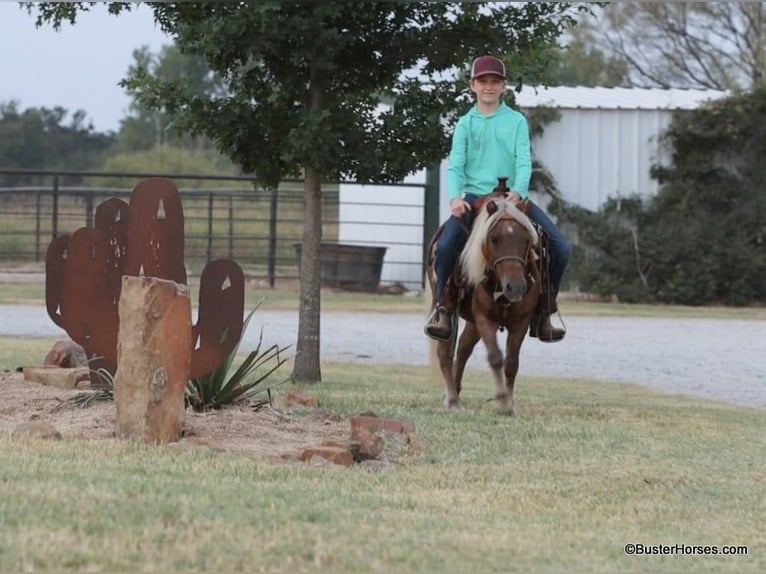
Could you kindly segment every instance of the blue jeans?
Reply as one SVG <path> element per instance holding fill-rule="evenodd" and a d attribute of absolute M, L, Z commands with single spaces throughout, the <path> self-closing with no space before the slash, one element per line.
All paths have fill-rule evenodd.
<path fill-rule="evenodd" d="M 446 222 L 441 234 L 437 240 L 434 267 L 437 279 L 436 298 L 440 297 L 460 253 L 467 239 L 467 232 L 472 227 L 474 212 L 468 212 L 460 217 L 451 216 Z M 572 247 L 570 243 L 561 233 L 544 211 L 534 203 L 530 202 L 531 206 L 529 213 L 530 219 L 542 227 L 549 237 L 551 294 L 554 299 L 558 294 L 562 278 L 570 258 Z M 466 195 L 464 199 L 472 206 L 478 197 L 474 195 Z"/>
<path fill-rule="evenodd" d="M 554 300 L 558 295 L 562 279 L 570 258 L 572 249 L 572 245 L 561 233 L 545 212 L 538 206 L 530 201 L 531 206 L 528 215 L 531 220 L 538 225 L 546 232 L 549 241 L 550 263 L 549 272 L 550 270 L 551 295 Z"/>

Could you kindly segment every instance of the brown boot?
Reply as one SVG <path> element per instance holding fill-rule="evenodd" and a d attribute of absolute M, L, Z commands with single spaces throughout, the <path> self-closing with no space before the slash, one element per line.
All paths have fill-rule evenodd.
<path fill-rule="evenodd" d="M 450 280 L 444 289 L 438 301 L 428 319 L 424 327 L 424 331 L 427 336 L 440 341 L 448 341 L 452 338 L 457 326 L 457 318 L 456 314 L 458 290 Z"/>
<path fill-rule="evenodd" d="M 424 328 L 425 334 L 434 339 L 441 341 L 449 341 L 453 335 L 455 319 L 455 313 L 450 311 L 445 307 L 441 305 L 436 305 L 433 311 L 429 317 Z"/>
<path fill-rule="evenodd" d="M 543 342 L 558 342 L 564 338 L 566 330 L 554 327 L 551 323 L 549 314 L 536 313 L 533 317 L 531 322 L 529 335 L 532 337 L 536 337 Z"/>
<path fill-rule="evenodd" d="M 564 338 L 566 330 L 554 327 L 551 323 L 550 318 L 551 314 L 558 312 L 556 298 L 552 298 L 545 292 L 541 298 L 540 305 L 538 309 L 533 316 L 530 325 L 529 336 L 538 338 L 541 342 L 558 342 Z"/>

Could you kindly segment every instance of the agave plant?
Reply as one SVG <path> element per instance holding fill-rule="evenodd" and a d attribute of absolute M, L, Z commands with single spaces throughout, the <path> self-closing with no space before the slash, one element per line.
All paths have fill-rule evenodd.
<path fill-rule="evenodd" d="M 90 406 L 92 403 L 102 401 L 114 401 L 113 391 L 114 383 L 113 376 L 107 369 L 99 368 L 98 370 L 90 369 L 90 372 L 99 375 L 100 387 L 81 392 L 74 396 L 62 401 L 51 410 L 52 413 L 66 408 L 75 407 L 84 408 Z M 89 362 L 97 358 L 99 357 L 93 357 Z"/>
<path fill-rule="evenodd" d="M 288 347 L 281 348 L 275 344 L 262 351 L 263 331 L 261 328 L 259 340 L 256 348 L 248 354 L 242 362 L 235 369 L 234 364 L 241 342 L 241 338 L 223 363 L 208 374 L 191 379 L 186 385 L 186 404 L 196 411 L 205 411 L 220 408 L 230 404 L 249 399 L 258 394 L 267 393 L 270 401 L 270 390 L 277 385 L 284 383 L 287 379 L 271 384 L 263 384 L 286 360 L 283 354 Z M 245 333 L 250 320 L 262 301 L 262 297 L 243 322 L 242 335 Z"/>

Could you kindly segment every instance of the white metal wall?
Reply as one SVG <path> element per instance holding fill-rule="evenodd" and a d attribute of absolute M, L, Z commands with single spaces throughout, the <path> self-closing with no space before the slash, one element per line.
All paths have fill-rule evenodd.
<path fill-rule="evenodd" d="M 658 192 L 658 183 L 650 178 L 650 168 L 658 162 L 666 163 L 659 140 L 660 135 L 672 120 L 672 113 L 666 110 L 561 109 L 560 121 L 546 125 L 544 135 L 532 141 L 534 155 L 553 175 L 564 199 L 595 211 L 610 197 L 623 197 L 633 195 L 652 196 Z"/>
<path fill-rule="evenodd" d="M 341 184 L 339 190 L 339 243 L 355 245 L 382 246 L 387 247 L 381 272 L 381 283 L 401 283 L 410 290 L 421 290 L 422 270 L 425 170 L 405 179 L 405 183 L 420 185 L 400 186 Z"/>

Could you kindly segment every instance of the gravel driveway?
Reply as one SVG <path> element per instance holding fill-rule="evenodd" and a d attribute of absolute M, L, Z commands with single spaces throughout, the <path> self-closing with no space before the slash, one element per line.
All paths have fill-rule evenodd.
<path fill-rule="evenodd" d="M 568 333 L 565 341 L 555 344 L 544 344 L 528 338 L 522 348 L 520 376 L 577 377 L 638 384 L 671 392 L 695 395 L 745 405 L 766 407 L 766 321 L 746 320 L 683 318 L 630 318 L 577 316 L 566 318 Z M 422 331 L 423 315 L 407 313 L 328 312 L 323 314 L 321 327 L 322 360 L 371 364 L 386 363 L 414 365 L 428 365 L 428 341 Z M 66 337 L 65 333 L 49 319 L 43 307 L 23 306 L 0 306 L 0 335 L 14 335 L 30 337 Z M 298 327 L 298 313 L 293 311 L 258 311 L 253 318 L 241 348 L 245 350 L 256 345 L 261 327 L 265 344 L 295 345 Z M 488 371 L 484 346 L 480 343 L 469 363 L 469 368 Z"/>

